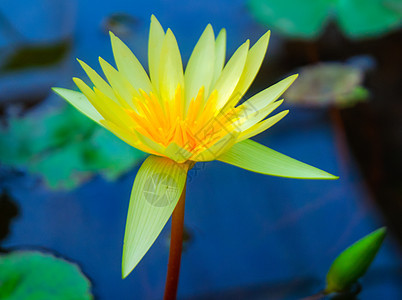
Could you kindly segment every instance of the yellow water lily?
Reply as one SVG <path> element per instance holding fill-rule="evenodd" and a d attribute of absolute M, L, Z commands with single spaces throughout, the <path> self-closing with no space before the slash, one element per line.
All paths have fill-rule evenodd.
<path fill-rule="evenodd" d="M 111 32 L 110 36 L 117 69 L 101 58 L 99 60 L 107 82 L 84 62 L 79 61 L 92 83 L 92 88 L 78 78 L 73 79 L 81 92 L 54 87 L 55 92 L 64 98 L 80 111 L 130 145 L 150 154 L 139 170 L 133 186 L 127 219 L 123 250 L 122 277 L 127 276 L 144 256 L 161 231 L 171 215 L 183 191 L 188 171 L 195 162 L 217 160 L 259 173 L 285 177 L 319 179 L 335 179 L 335 176 L 290 158 L 249 139 L 267 129 L 284 117 L 289 111 L 283 111 L 271 117 L 265 118 L 281 104 L 282 100 L 276 101 L 298 76 L 293 75 L 262 91 L 241 104 L 238 104 L 254 79 L 263 61 L 268 45 L 270 32 L 265 33 L 250 49 L 248 40 L 242 44 L 225 65 L 226 45 L 226 32 L 223 28 L 215 39 L 211 25 L 207 26 L 196 45 L 184 71 L 181 57 L 176 39 L 169 28 L 166 33 L 156 18 L 152 15 L 149 35 L 148 58 L 149 75 L 128 47 Z"/>

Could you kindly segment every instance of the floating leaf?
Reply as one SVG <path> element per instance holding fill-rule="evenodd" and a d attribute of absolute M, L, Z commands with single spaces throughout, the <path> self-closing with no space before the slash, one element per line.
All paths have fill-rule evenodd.
<path fill-rule="evenodd" d="M 384 227 L 373 232 L 356 242 L 340 254 L 333 262 L 327 275 L 327 286 L 325 290 L 326 293 L 340 292 L 347 291 L 359 278 L 363 276 L 374 259 L 381 246 L 386 234 L 386 228 Z"/>
<path fill-rule="evenodd" d="M 42 153 L 35 158 L 29 161 L 28 170 L 35 174 L 41 174 L 49 187 L 57 189 L 72 189 L 90 178 L 92 174 L 88 169 L 85 163 L 83 155 L 85 144 L 81 143 L 71 143 L 71 144 L 63 146 L 52 151 Z"/>
<path fill-rule="evenodd" d="M 102 128 L 95 131 L 90 140 L 90 145 L 84 153 L 86 162 L 91 169 L 100 171 L 107 179 L 114 180 L 118 178 L 123 173 L 127 172 L 132 169 L 133 165 L 142 161 L 146 155 L 141 151 L 129 146 L 116 137 L 112 133 Z"/>
<path fill-rule="evenodd" d="M 14 118 L 10 120 L 8 128 L 0 129 L 0 155 L 2 163 L 10 166 L 25 167 L 32 173 L 41 174 L 49 187 L 56 188 L 71 189 L 87 180 L 95 173 L 102 173 L 107 179 L 114 180 L 124 173 L 128 171 L 141 161 L 145 157 L 144 153 L 126 144 L 101 127 L 78 112 L 70 105 L 33 115 L 29 115 L 23 118 Z"/>
<path fill-rule="evenodd" d="M 361 85 L 364 75 L 361 69 L 341 63 L 320 63 L 320 64 L 304 67 L 299 70 L 299 78 L 286 92 L 284 96 L 287 101 L 298 105 L 321 107 L 330 105 L 334 105 L 342 107 L 351 106 L 361 101 L 367 100 L 368 92 Z"/>
<path fill-rule="evenodd" d="M 392 7 L 392 4 L 388 3 L 384 0 L 372 0 L 368 1 L 362 0 L 351 0 L 345 1 L 337 0 L 337 21 L 340 27 L 346 35 L 352 38 L 366 37 L 370 37 L 384 34 L 401 26 L 402 14 Z"/>
<path fill-rule="evenodd" d="M 48 254 L 31 251 L 19 251 L 4 255 L 0 255 L 0 299 L 9 300 L 15 300 L 28 299 L 32 300 L 49 299 L 67 300 L 74 299 L 80 300 L 93 299 L 90 290 L 90 282 L 80 270 L 78 266 L 74 264 Z"/>
<path fill-rule="evenodd" d="M 285 0 L 281 1 L 269 0 L 249 0 L 249 8 L 254 17 L 260 22 L 288 36 L 298 38 L 317 38 L 322 32 L 326 24 L 331 20 L 336 21 L 346 36 L 353 38 L 361 38 L 377 36 L 398 28 L 401 26 L 402 14 L 400 7 L 400 1 L 392 0 L 374 0 L 370 1 L 358 0 L 350 0 L 346 1 L 334 0 L 301 1 L 295 0 Z"/>

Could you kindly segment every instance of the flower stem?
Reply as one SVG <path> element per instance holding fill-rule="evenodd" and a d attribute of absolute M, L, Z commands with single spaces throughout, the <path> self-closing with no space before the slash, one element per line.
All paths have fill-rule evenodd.
<path fill-rule="evenodd" d="M 165 289 L 164 300 L 175 300 L 176 298 L 179 278 L 181 257 L 182 249 L 183 233 L 184 217 L 185 199 L 186 191 L 186 185 L 185 185 L 177 205 L 172 214 L 171 237 L 170 246 L 167 275 Z"/>

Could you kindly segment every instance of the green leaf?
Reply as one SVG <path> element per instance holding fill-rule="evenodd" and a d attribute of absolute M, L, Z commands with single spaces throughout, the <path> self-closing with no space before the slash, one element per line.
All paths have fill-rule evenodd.
<path fill-rule="evenodd" d="M 24 167 L 33 173 L 41 175 L 47 185 L 51 188 L 71 189 L 89 179 L 94 173 L 99 172 L 108 179 L 115 180 L 124 173 L 128 171 L 144 159 L 144 153 L 128 145 L 103 128 L 97 125 L 70 105 L 39 111 L 21 118 L 14 118 L 10 119 L 8 128 L 0 128 L 0 155 L 2 163 L 11 166 Z"/>
<path fill-rule="evenodd" d="M 222 155 L 217 158 L 217 160 L 251 171 L 268 175 L 291 178 L 310 179 L 338 179 L 338 177 L 289 157 L 251 140 L 248 139 L 235 144 L 232 148 Z"/>
<path fill-rule="evenodd" d="M 338 22 L 344 33 L 351 38 L 368 37 L 380 35 L 401 26 L 402 14 L 388 6 L 386 0 L 372 0 L 368 1 L 364 0 L 350 0 L 348 1 L 338 1 L 337 9 L 338 11 Z"/>
<path fill-rule="evenodd" d="M 32 251 L 18 251 L 4 255 L 0 255 L 0 299 L 9 300 L 19 300 L 23 299 L 36 300 L 48 299 L 69 300 L 73 299 L 78 300 L 93 299 L 90 290 L 90 282 L 80 270 L 78 266 L 74 264 L 48 254 Z"/>
<path fill-rule="evenodd" d="M 314 38 L 318 36 L 322 31 L 327 18 L 330 14 L 331 4 L 334 1 L 325 0 L 309 1 L 287 0 L 276 1 L 274 0 L 249 0 L 248 5 L 250 11 L 255 18 L 261 23 L 266 25 L 275 32 L 278 31 L 291 37 Z"/>
<path fill-rule="evenodd" d="M 98 128 L 91 137 L 87 144 L 87 147 L 84 152 L 84 159 L 89 169 L 93 171 L 100 171 L 108 180 L 115 180 L 122 174 L 127 172 L 146 157 L 145 153 L 123 142 L 106 129 Z"/>
<path fill-rule="evenodd" d="M 31 160 L 28 166 L 29 171 L 36 174 L 41 174 L 50 188 L 57 189 L 72 189 L 81 183 L 90 178 L 92 174 L 86 167 L 82 154 L 84 145 L 81 143 L 72 143 L 64 146 L 56 151 L 49 151 L 48 153 L 44 153 L 36 158 Z"/>
<path fill-rule="evenodd" d="M 135 179 L 131 195 L 127 218 L 126 225 L 123 249 L 122 274 L 124 279 L 133 270 L 154 242 L 162 230 L 172 213 L 179 199 L 185 185 L 188 168 L 188 164 L 179 164 L 170 159 L 151 155 L 144 162 L 138 172 Z"/>
<path fill-rule="evenodd" d="M 401 26 L 402 14 L 400 7 L 396 0 L 373 0 L 369 1 L 361 0 L 350 0 L 346 1 L 336 0 L 325 0 L 309 1 L 287 0 L 278 1 L 272 0 L 249 0 L 248 5 L 250 11 L 258 21 L 290 37 L 311 39 L 316 38 L 321 34 L 329 21 L 333 21 L 337 22 L 344 34 L 351 38 L 364 38 L 377 36 L 398 28 Z"/>
<path fill-rule="evenodd" d="M 384 227 L 373 232 L 356 242 L 340 254 L 333 262 L 327 275 L 327 286 L 325 290 L 326 293 L 340 292 L 347 291 L 358 279 L 364 275 L 374 259 L 381 246 L 386 234 L 386 228 Z"/>

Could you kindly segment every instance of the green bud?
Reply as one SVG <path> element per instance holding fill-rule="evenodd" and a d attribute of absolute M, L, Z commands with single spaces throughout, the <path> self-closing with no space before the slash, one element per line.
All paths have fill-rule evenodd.
<path fill-rule="evenodd" d="M 382 227 L 359 240 L 342 252 L 334 261 L 331 266 L 326 278 L 327 282 L 327 286 L 325 290 L 326 294 L 337 292 L 347 291 L 359 278 L 363 276 L 374 259 L 381 246 L 386 234 L 386 227 Z"/>

